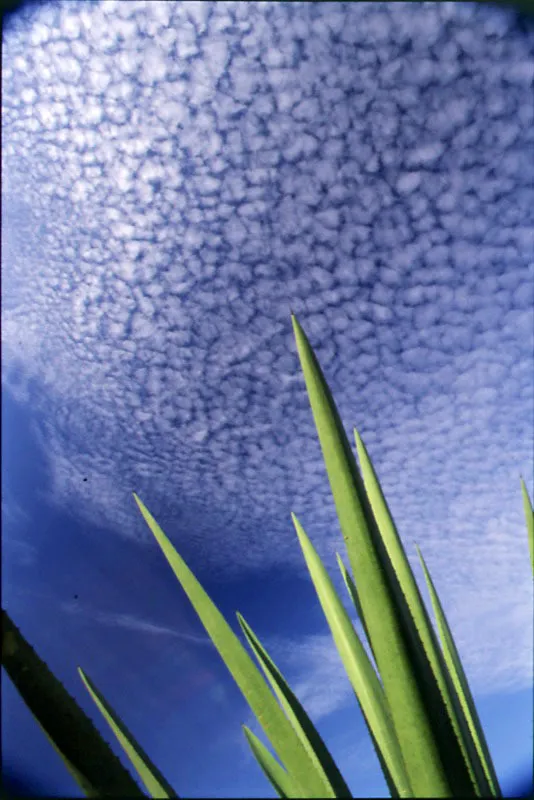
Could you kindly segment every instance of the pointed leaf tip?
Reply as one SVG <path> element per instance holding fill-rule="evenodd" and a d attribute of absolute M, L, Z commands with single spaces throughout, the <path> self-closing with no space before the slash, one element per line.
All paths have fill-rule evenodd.
<path fill-rule="evenodd" d="M 298 333 L 298 334 L 302 334 L 303 332 L 299 322 L 295 314 L 292 314 L 292 323 L 295 335 Z"/>
<path fill-rule="evenodd" d="M 141 512 L 145 511 L 149 514 L 148 510 L 141 499 L 140 498 L 135 492 L 132 492 L 133 496 L 138 508 Z"/>
<path fill-rule="evenodd" d="M 526 523 L 532 570 L 534 577 L 534 512 L 527 488 L 524 480 L 521 477 L 521 487 L 523 499 L 523 504 Z"/>

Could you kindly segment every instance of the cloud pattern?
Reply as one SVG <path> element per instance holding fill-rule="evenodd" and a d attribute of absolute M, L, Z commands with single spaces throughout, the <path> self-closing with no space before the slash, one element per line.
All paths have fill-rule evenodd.
<path fill-rule="evenodd" d="M 184 541 L 215 574 L 238 575 L 281 563 L 305 570 L 289 513 L 294 510 L 334 575 L 341 538 L 294 342 L 289 309 L 297 313 L 323 368 L 349 434 L 355 425 L 366 443 L 418 579 L 423 581 L 413 543 L 419 543 L 439 591 L 470 677 L 478 691 L 504 690 L 532 683 L 532 585 L 518 477 L 523 474 L 532 493 L 534 118 L 534 36 L 515 27 L 514 12 L 466 3 L 104 2 L 57 2 L 21 13 L 4 32 L 2 212 L 2 380 L 4 388 L 43 417 L 34 430 L 47 455 L 52 483 L 46 499 L 92 524 L 153 544 L 130 499 L 135 489 L 177 545 Z M 298 652 L 314 658 L 320 643 L 315 637 Z M 289 645 L 277 641 L 274 652 L 283 655 Z"/>

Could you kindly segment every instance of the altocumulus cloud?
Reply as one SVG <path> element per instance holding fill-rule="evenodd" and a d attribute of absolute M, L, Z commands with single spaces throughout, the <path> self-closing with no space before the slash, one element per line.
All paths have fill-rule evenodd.
<path fill-rule="evenodd" d="M 288 316 L 293 308 L 316 350 L 349 432 L 355 424 L 368 446 L 411 561 L 421 579 L 413 542 L 419 543 L 441 595 L 471 680 L 478 692 L 528 686 L 532 680 L 532 591 L 518 474 L 531 483 L 533 312 L 533 36 L 515 29 L 513 12 L 465 3 L 377 3 L 107 2 L 59 2 L 22 12 L 3 34 L 3 267 L 2 382 L 15 398 L 47 413 L 38 432 L 52 475 L 49 500 L 119 534 L 154 543 L 129 499 L 135 488 L 172 537 L 187 537 L 213 571 L 234 576 L 281 562 L 305 569 L 290 518 L 293 509 L 336 576 L 334 553 L 341 541 Z M 318 655 L 323 644 L 315 637 L 298 649 L 303 659 L 316 658 L 320 682 L 329 666 Z M 344 700 L 333 694 L 329 709 L 314 699 L 313 716 L 322 716 Z M 272 654 L 287 655 L 287 645 L 278 640 Z"/>

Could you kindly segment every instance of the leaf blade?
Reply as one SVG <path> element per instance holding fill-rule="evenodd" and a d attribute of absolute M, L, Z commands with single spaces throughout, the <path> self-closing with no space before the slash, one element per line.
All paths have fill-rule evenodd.
<path fill-rule="evenodd" d="M 395 730 L 393 726 L 387 701 L 383 688 L 333 585 L 331 580 L 316 551 L 296 516 L 291 514 L 308 569 L 347 675 L 357 697 L 368 725 L 371 730 L 399 794 L 402 798 L 413 796 L 413 792 Z"/>
<path fill-rule="evenodd" d="M 290 722 L 316 766 L 324 775 L 331 787 L 335 797 L 342 798 L 351 798 L 351 793 L 322 738 L 298 699 L 294 694 L 280 671 L 248 624 L 241 615 L 237 614 L 238 620 L 246 638 Z"/>
<path fill-rule="evenodd" d="M 78 671 L 84 685 L 123 749 L 151 796 L 157 798 L 178 798 L 178 796 L 159 770 L 152 762 L 141 746 L 137 742 L 124 723 L 82 669 L 78 666 Z"/>
<path fill-rule="evenodd" d="M 338 517 L 345 542 L 380 674 L 408 773 L 415 795 L 451 797 L 457 794 L 473 797 L 477 792 L 457 740 L 452 730 L 436 681 L 414 629 L 412 618 L 376 523 L 352 452 L 335 404 L 314 352 L 294 314 L 292 320 L 299 357 Z M 437 719 L 439 731 L 446 731 L 438 740 L 435 729 Z"/>
<path fill-rule="evenodd" d="M 252 751 L 262 770 L 281 798 L 299 798 L 299 787 L 295 785 L 290 776 L 276 760 L 255 734 L 243 724 L 243 729 L 248 743 Z"/>
<path fill-rule="evenodd" d="M 2 665 L 22 699 L 73 777 L 87 796 L 144 797 L 143 792 L 102 737 L 90 719 L 25 638 L 6 611 L 2 608 Z M 76 729 L 76 737 L 71 736 L 74 725 Z"/>
<path fill-rule="evenodd" d="M 175 575 L 188 597 L 203 625 L 244 697 L 255 715 L 281 761 L 300 785 L 303 797 L 333 796 L 329 785 L 318 772 L 294 730 L 280 708 L 260 673 L 241 643 L 224 618 L 138 496 L 134 493 L 134 499 Z"/>
<path fill-rule="evenodd" d="M 502 796 L 498 780 L 483 730 L 463 667 L 447 619 L 428 569 L 418 546 L 416 545 L 417 552 L 423 569 L 441 640 L 445 661 L 451 676 L 481 762 L 485 771 L 493 796 L 498 797 Z"/>
<path fill-rule="evenodd" d="M 455 683 L 442 653 L 399 535 L 370 457 L 358 431 L 354 430 L 356 445 L 366 492 L 383 541 L 392 566 L 399 581 L 411 618 L 410 632 L 419 639 L 428 667 L 427 672 L 432 673 L 439 691 L 431 701 L 435 710 L 448 721 L 448 733 L 441 737 L 441 751 L 446 753 L 448 765 L 459 761 L 457 750 L 445 750 L 450 742 L 449 735 L 454 735 L 462 758 L 474 785 L 482 796 L 500 796 L 500 791 L 482 759 Z M 453 771 L 456 767 L 450 766 L 449 771 Z"/>
<path fill-rule="evenodd" d="M 524 480 L 521 477 L 521 485 L 524 509 L 527 527 L 527 532 L 533 576 L 534 576 L 534 512 Z"/>
<path fill-rule="evenodd" d="M 364 629 L 365 634 L 376 664 L 376 659 L 372 649 L 372 645 L 363 613 L 356 586 L 351 576 L 343 562 L 340 555 L 336 552 L 337 561 L 349 595 L 355 607 L 358 617 L 360 620 Z"/>

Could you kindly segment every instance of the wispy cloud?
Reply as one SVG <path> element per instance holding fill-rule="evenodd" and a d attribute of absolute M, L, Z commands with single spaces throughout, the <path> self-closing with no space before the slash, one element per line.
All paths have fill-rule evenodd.
<path fill-rule="evenodd" d="M 2 496 L 2 550 L 3 558 L 10 559 L 23 566 L 28 566 L 34 563 L 37 557 L 37 547 L 28 539 L 27 527 L 32 515 L 20 505 L 11 495 L 7 489 L 3 489 Z"/>
<path fill-rule="evenodd" d="M 80 614 L 88 616 L 95 621 L 109 626 L 128 629 L 157 636 L 167 636 L 181 639 L 196 644 L 208 645 L 213 648 L 213 644 L 209 638 L 180 632 L 170 627 L 161 625 L 127 614 L 95 611 L 87 609 L 76 600 L 71 600 L 61 604 L 64 611 L 73 614 Z"/>

